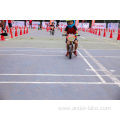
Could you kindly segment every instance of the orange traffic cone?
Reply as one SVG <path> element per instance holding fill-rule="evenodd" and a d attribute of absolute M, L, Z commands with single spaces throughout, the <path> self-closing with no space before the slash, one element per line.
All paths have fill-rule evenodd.
<path fill-rule="evenodd" d="M 26 32 L 28 35 L 28 26 Z"/>
<path fill-rule="evenodd" d="M 93 28 L 93 34 L 95 34 L 95 30 Z"/>
<path fill-rule="evenodd" d="M 17 26 L 15 29 L 15 35 L 17 38 L 18 35 L 17 30 Z"/>
<path fill-rule="evenodd" d="M 113 38 L 112 30 L 111 29 L 110 38 Z"/>
<path fill-rule="evenodd" d="M 103 37 L 106 37 L 106 32 L 104 28 L 104 32 Z"/>
<path fill-rule="evenodd" d="M 7 25 L 6 27 L 7 31 L 7 33 L 9 33 L 9 29 Z"/>
<path fill-rule="evenodd" d="M 62 33 L 62 26 L 60 30 Z"/>
<path fill-rule="evenodd" d="M 47 33 L 48 31 L 48 26 L 47 28 Z"/>
<path fill-rule="evenodd" d="M 101 32 L 99 28 L 99 32 L 98 36 L 101 36 Z"/>
<path fill-rule="evenodd" d="M 108 32 L 108 28 L 106 28 L 106 32 Z"/>
<path fill-rule="evenodd" d="M 11 38 L 13 38 L 12 29 L 13 28 L 10 28 L 10 32 Z"/>
<path fill-rule="evenodd" d="M 113 32 L 115 32 L 115 29 L 113 29 Z"/>
<path fill-rule="evenodd" d="M 117 40 L 120 40 L 120 28 L 118 31 L 118 35 Z"/>
<path fill-rule="evenodd" d="M 88 32 L 88 28 L 87 27 L 86 32 Z"/>
<path fill-rule="evenodd" d="M 1 41 L 5 41 L 5 39 L 3 35 L 1 35 Z M 3 30 L 1 28 L 1 33 L 3 33 Z"/>
<path fill-rule="evenodd" d="M 25 26 L 24 28 L 24 33 L 22 34 L 26 34 L 25 31 Z"/>
<path fill-rule="evenodd" d="M 22 27 L 20 30 L 20 35 L 22 35 Z"/>
<path fill-rule="evenodd" d="M 97 35 L 97 29 L 95 32 L 95 35 Z"/>

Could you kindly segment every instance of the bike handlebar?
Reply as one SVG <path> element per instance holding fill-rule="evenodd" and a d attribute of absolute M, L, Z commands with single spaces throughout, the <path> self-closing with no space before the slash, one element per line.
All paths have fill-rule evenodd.
<path fill-rule="evenodd" d="M 64 35 L 62 33 L 62 36 L 68 36 L 68 34 Z M 74 35 L 77 36 L 81 36 L 79 35 Z"/>

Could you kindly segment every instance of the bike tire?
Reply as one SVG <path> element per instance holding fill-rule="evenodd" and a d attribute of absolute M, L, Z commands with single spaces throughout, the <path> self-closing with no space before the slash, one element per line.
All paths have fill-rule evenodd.
<path fill-rule="evenodd" d="M 54 32 L 52 32 L 52 35 L 54 35 Z"/>
<path fill-rule="evenodd" d="M 73 58 L 72 57 L 72 45 L 69 45 L 69 59 Z"/>

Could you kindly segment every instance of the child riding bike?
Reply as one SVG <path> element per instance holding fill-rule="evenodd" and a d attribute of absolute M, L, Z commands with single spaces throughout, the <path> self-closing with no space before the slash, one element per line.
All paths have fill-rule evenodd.
<path fill-rule="evenodd" d="M 73 34 L 78 35 L 78 31 L 76 26 L 75 25 L 75 20 L 65 20 L 67 21 L 67 25 L 63 33 L 63 35 L 69 34 Z M 76 51 L 78 46 L 78 42 L 77 37 L 76 35 L 74 42 L 75 46 L 75 49 L 73 53 L 75 53 L 73 54 L 77 56 L 77 52 Z M 66 45 L 67 51 L 66 56 L 68 56 L 69 55 L 68 46 L 70 43 L 67 39 L 66 37 Z"/>
<path fill-rule="evenodd" d="M 55 25 L 54 27 L 54 22 L 52 22 L 52 24 L 50 26 L 50 30 L 53 30 L 54 32 Z"/>

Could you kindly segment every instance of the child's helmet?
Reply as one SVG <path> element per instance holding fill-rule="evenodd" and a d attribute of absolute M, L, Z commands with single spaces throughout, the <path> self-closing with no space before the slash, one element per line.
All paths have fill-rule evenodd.
<path fill-rule="evenodd" d="M 71 28 L 75 25 L 75 20 L 66 20 L 67 22 L 68 27 Z M 72 25 L 68 25 L 68 21 L 73 21 L 73 24 Z"/>

